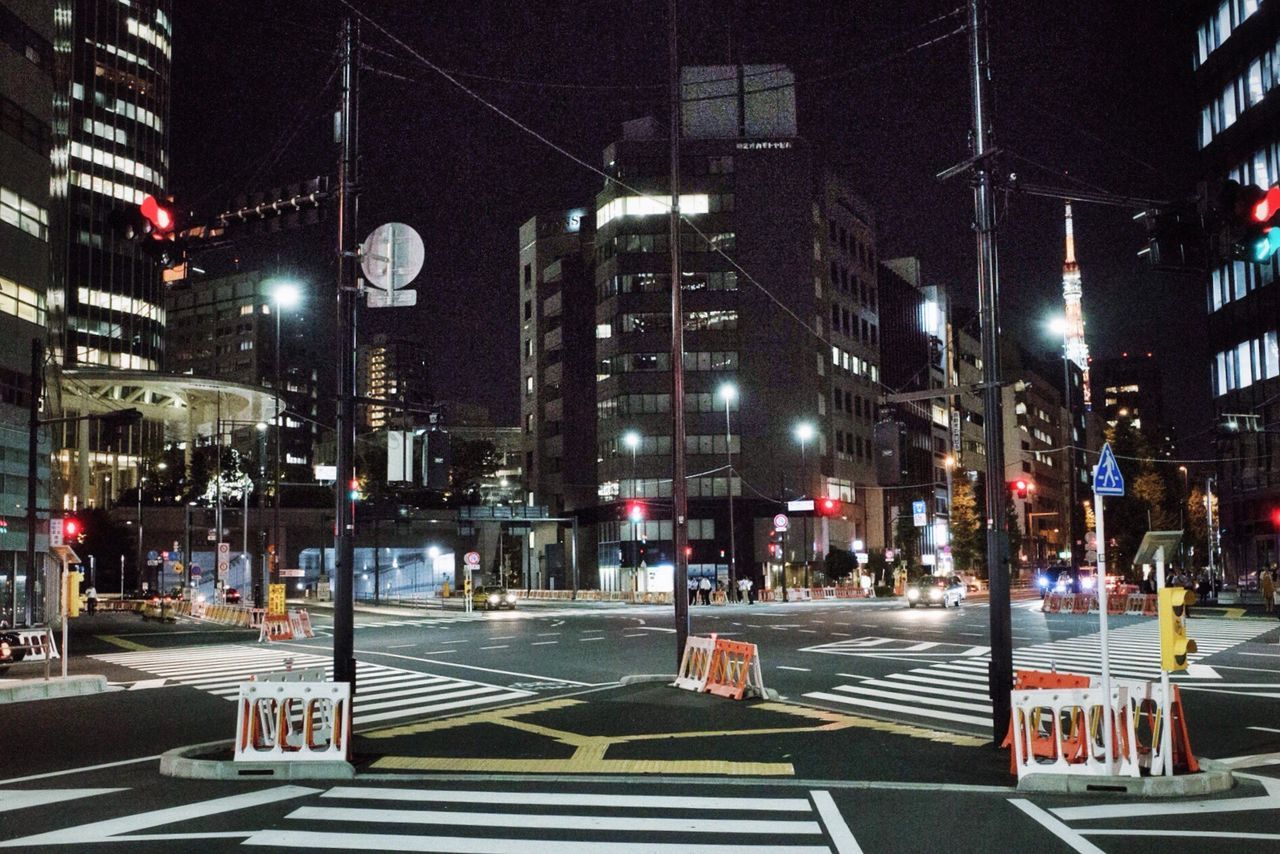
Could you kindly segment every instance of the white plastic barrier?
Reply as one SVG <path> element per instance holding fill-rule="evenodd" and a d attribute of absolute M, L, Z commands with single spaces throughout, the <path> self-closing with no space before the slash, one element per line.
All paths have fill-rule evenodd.
<path fill-rule="evenodd" d="M 16 630 L 19 640 L 19 645 L 25 648 L 24 661 L 36 661 L 57 659 L 61 657 L 58 651 L 53 633 L 46 628 L 26 629 Z"/>
<path fill-rule="evenodd" d="M 343 682 L 294 682 L 285 674 L 276 674 L 274 679 L 241 683 L 238 700 L 237 731 L 234 761 L 298 761 L 345 760 L 351 729 L 350 684 Z"/>
<path fill-rule="evenodd" d="M 1099 775 L 1141 776 L 1128 687 L 1116 684 L 1112 689 L 1110 700 L 1115 757 L 1109 769 L 1103 744 L 1102 693 L 1100 688 L 1028 690 L 1011 692 L 1015 767 L 1019 779 L 1031 774 Z"/>
<path fill-rule="evenodd" d="M 690 635 L 687 639 L 679 674 L 671 686 L 703 693 L 709 676 L 716 643 L 715 636 L 706 637 Z"/>

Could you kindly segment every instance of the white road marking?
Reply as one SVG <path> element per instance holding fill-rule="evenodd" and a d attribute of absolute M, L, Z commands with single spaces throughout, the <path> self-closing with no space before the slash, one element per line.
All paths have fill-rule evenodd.
<path fill-rule="evenodd" d="M 481 650 L 485 650 L 504 649 L 509 648 L 509 645 L 497 645 L 493 646 L 488 646 L 480 647 Z"/>
<path fill-rule="evenodd" d="M 862 850 L 833 800 L 828 791 L 810 791 L 811 797 L 822 821 L 835 846 L 836 854 L 863 854 Z"/>
<path fill-rule="evenodd" d="M 676 633 L 676 629 L 672 628 L 643 626 L 639 628 L 645 631 L 652 631 L 668 633 Z"/>
<path fill-rule="evenodd" d="M 578 641 L 581 642 L 602 641 L 607 639 L 602 636 L 600 637 L 596 637 L 582 638 Z"/>
<path fill-rule="evenodd" d="M 533 642 L 530 644 L 531 646 L 538 645 L 551 645 L 558 644 L 558 641 L 543 641 L 539 642 Z"/>
<path fill-rule="evenodd" d="M 115 792 L 127 791 L 127 788 L 87 788 L 85 789 L 47 789 L 25 790 L 0 790 L 0 812 L 50 804 Z"/>
<path fill-rule="evenodd" d="M 572 806 L 596 808 L 624 808 L 759 811 L 809 812 L 809 804 L 803 799 L 704 796 L 616 795 L 589 793 L 473 791 L 434 789 L 364 788 L 336 786 L 323 794 L 323 798 L 369 799 L 409 802 L 448 802 L 469 804 L 516 804 L 540 806 Z"/>
<path fill-rule="evenodd" d="M 161 759 L 161 753 L 148 756 L 76 768 L 44 773 L 9 779 L 0 779 L 0 785 L 9 785 L 60 776 L 71 775 L 155 760 Z"/>
<path fill-rule="evenodd" d="M 1102 850 L 1085 840 L 1083 836 L 1026 799 L 1010 799 L 1009 802 L 1056 836 L 1065 844 L 1080 854 L 1106 854 Z"/>
<path fill-rule="evenodd" d="M 806 672 L 810 672 L 810 668 L 797 667 L 781 665 L 777 665 L 775 669 L 782 669 L 794 671 Z"/>

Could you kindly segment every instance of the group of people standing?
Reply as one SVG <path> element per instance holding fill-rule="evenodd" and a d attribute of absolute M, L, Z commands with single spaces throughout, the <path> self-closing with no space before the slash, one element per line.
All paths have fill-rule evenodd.
<path fill-rule="evenodd" d="M 712 590 L 724 591 L 724 584 L 718 580 L 714 584 L 709 577 L 704 576 L 700 578 L 690 577 L 688 581 L 689 604 L 693 605 L 697 604 L 710 605 Z M 731 601 L 754 603 L 756 601 L 753 580 L 747 576 L 737 580 L 735 588 L 730 589 L 729 596 Z"/>

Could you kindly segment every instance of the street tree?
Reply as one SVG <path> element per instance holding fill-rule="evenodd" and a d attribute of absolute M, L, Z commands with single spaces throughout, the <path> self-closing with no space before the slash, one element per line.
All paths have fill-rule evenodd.
<path fill-rule="evenodd" d="M 984 568 L 985 564 L 981 559 L 985 551 L 985 541 L 974 488 L 967 476 L 956 479 L 952 492 L 950 534 L 953 560 L 957 569 L 963 571 L 973 570 L 976 566 Z"/>

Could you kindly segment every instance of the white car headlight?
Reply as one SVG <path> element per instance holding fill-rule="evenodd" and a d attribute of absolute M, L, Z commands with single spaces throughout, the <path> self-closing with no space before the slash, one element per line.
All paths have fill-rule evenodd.
<path fill-rule="evenodd" d="M 499 602 L 499 597 L 495 594 L 489 594 L 488 600 L 490 603 L 495 604 Z"/>
<path fill-rule="evenodd" d="M 517 597 L 513 594 L 507 594 L 506 601 L 513 604 L 516 602 Z"/>
<path fill-rule="evenodd" d="M 1091 590 L 1095 587 L 1095 580 L 1092 578 L 1084 578 L 1081 582 L 1082 589 Z"/>
<path fill-rule="evenodd" d="M 907 594 L 907 598 L 910 600 L 917 600 L 920 594 L 918 589 L 913 587 L 908 589 Z"/>
<path fill-rule="evenodd" d="M 942 598 L 942 591 L 938 588 L 935 587 L 930 590 L 930 599 L 937 600 Z"/>

